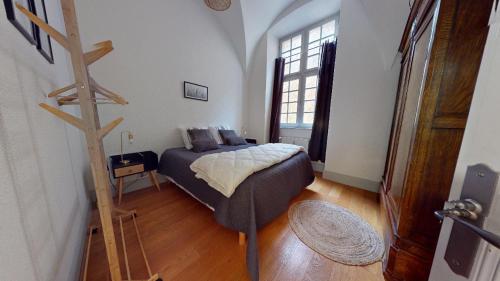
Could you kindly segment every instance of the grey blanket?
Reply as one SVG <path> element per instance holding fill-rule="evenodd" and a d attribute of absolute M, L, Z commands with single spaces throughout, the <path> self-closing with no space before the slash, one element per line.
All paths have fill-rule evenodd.
<path fill-rule="evenodd" d="M 309 157 L 305 152 L 301 152 L 280 163 L 260 171 L 250 176 L 238 186 L 233 195 L 229 198 L 212 188 L 203 180 L 196 178 L 194 172 L 189 168 L 190 164 L 200 157 L 207 154 L 246 148 L 252 145 L 242 145 L 238 146 L 223 146 L 219 149 L 201 153 L 196 153 L 184 148 L 167 149 L 161 156 L 159 167 L 159 172 L 171 178 L 199 199 L 213 208 L 215 216 L 217 222 L 226 227 L 233 230 L 246 233 L 248 239 L 247 252 L 247 266 L 252 280 L 257 281 L 259 277 L 257 243 L 257 229 L 259 229 L 287 210 L 290 200 L 314 181 L 314 175 Z"/>

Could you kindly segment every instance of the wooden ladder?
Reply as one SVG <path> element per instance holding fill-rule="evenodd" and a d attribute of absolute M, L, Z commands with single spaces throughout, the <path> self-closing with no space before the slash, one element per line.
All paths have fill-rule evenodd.
<path fill-rule="evenodd" d="M 112 41 L 106 41 L 95 44 L 95 50 L 84 53 L 82 49 L 74 2 L 73 0 L 61 0 L 61 4 L 67 36 L 65 36 L 16 2 L 16 7 L 34 23 L 62 46 L 70 53 L 75 83 L 49 93 L 47 97 L 56 98 L 59 105 L 80 105 L 81 117 L 74 116 L 45 103 L 40 103 L 41 107 L 61 119 L 83 131 L 85 135 L 96 194 L 100 221 L 99 227 L 102 229 L 110 273 L 112 281 L 122 281 L 119 259 L 113 225 L 113 220 L 119 221 L 123 243 L 123 217 L 131 216 L 133 221 L 139 242 L 148 271 L 149 277 L 144 280 L 151 281 L 161 280 L 158 274 L 152 274 L 141 241 L 135 218 L 135 211 L 129 211 L 116 208 L 113 204 L 111 191 L 108 180 L 108 174 L 102 140 L 107 134 L 123 121 L 122 117 L 116 119 L 105 126 L 101 128 L 97 108 L 97 104 L 117 104 L 124 105 L 129 104 L 123 97 L 103 87 L 90 77 L 87 67 L 113 50 Z M 128 280 L 131 280 L 126 248 L 123 248 Z M 85 263 L 84 274 L 85 278 L 88 261 L 88 255 L 92 234 L 92 230 L 89 235 L 89 241 Z M 74 93 L 62 96 L 69 91 Z"/>

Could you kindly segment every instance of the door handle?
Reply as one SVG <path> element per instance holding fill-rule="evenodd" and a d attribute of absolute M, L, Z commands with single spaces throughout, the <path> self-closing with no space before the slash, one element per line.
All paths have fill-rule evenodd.
<path fill-rule="evenodd" d="M 472 199 L 465 199 L 461 200 L 446 201 L 444 210 L 436 211 L 438 216 L 453 215 L 465 218 L 472 220 L 477 220 L 479 215 L 482 213 L 483 209 L 480 203 Z"/>
<path fill-rule="evenodd" d="M 492 200 L 495 197 L 499 174 L 485 164 L 477 164 L 467 167 L 459 200 L 446 202 L 444 210 L 435 212 L 436 217 L 442 220 L 446 217 L 453 219 L 455 223 L 451 227 L 449 237 L 444 255 L 444 259 L 454 273 L 469 279 L 479 247 L 480 241 L 484 239 L 496 247 L 500 246 L 500 240 L 498 236 L 483 229 L 484 220 L 489 214 L 491 208 Z"/>
<path fill-rule="evenodd" d="M 453 209 L 448 209 L 437 211 L 435 211 L 435 213 L 436 217 L 440 218 L 449 217 L 453 215 L 454 216 L 461 218 L 466 218 L 472 220 L 477 220 L 478 218 L 477 213 L 468 210 L 456 208 L 451 208 Z"/>
<path fill-rule="evenodd" d="M 467 209 L 453 208 L 452 209 L 448 209 L 437 211 L 433 214 L 441 221 L 446 217 L 450 218 L 466 227 L 471 231 L 475 233 L 483 239 L 491 244 L 496 247 L 500 249 L 500 236 L 488 231 L 481 228 L 465 220 L 464 217 L 473 220 L 474 215 L 476 220 L 478 215 L 471 211 Z M 467 217 L 471 215 L 472 217 Z"/>

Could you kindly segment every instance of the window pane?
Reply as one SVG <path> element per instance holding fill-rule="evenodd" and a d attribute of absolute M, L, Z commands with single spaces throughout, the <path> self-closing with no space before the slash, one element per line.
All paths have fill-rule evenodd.
<path fill-rule="evenodd" d="M 299 87 L 299 80 L 297 79 L 293 80 L 291 80 L 290 83 L 290 91 L 297 91 Z"/>
<path fill-rule="evenodd" d="M 297 48 L 299 48 L 301 45 L 301 39 L 302 41 L 301 35 L 298 35 L 292 38 L 292 49 Z"/>
<path fill-rule="evenodd" d="M 306 124 L 313 124 L 314 118 L 314 113 L 304 113 L 303 118 L 303 123 Z"/>
<path fill-rule="evenodd" d="M 317 48 L 309 49 L 308 52 L 308 56 L 310 56 L 315 54 L 319 54 L 319 47 L 315 47 Z"/>
<path fill-rule="evenodd" d="M 281 107 L 281 113 L 287 113 L 288 109 L 287 111 L 287 103 L 283 103 Z"/>
<path fill-rule="evenodd" d="M 298 99 L 298 91 L 292 91 L 294 92 L 290 92 L 289 95 L 289 101 L 292 102 L 296 102 Z"/>
<path fill-rule="evenodd" d="M 296 113 L 297 111 L 297 103 L 289 103 L 288 106 L 288 112 L 291 113 Z"/>
<path fill-rule="evenodd" d="M 300 54 L 296 54 L 298 55 L 293 55 L 290 59 L 291 61 L 295 61 L 300 60 Z"/>
<path fill-rule="evenodd" d="M 288 102 L 288 92 L 284 92 L 282 98 L 282 102 Z"/>
<path fill-rule="evenodd" d="M 291 44 L 290 39 L 283 41 L 281 46 L 282 50 L 282 52 L 286 52 L 286 51 L 290 50 Z"/>
<path fill-rule="evenodd" d="M 287 114 L 281 114 L 280 123 L 287 123 Z"/>
<path fill-rule="evenodd" d="M 297 49 L 293 49 L 291 52 L 291 55 L 296 55 L 301 53 L 301 48 L 295 48 Z"/>
<path fill-rule="evenodd" d="M 322 26 L 322 37 L 326 37 L 334 34 L 335 30 L 335 21 L 332 21 L 327 23 Z"/>
<path fill-rule="evenodd" d="M 314 55 L 310 57 L 308 57 L 307 62 L 307 69 L 309 69 L 319 67 L 319 55 Z"/>
<path fill-rule="evenodd" d="M 315 110 L 315 103 L 317 102 L 313 101 L 305 101 L 304 104 L 304 112 L 314 112 Z"/>
<path fill-rule="evenodd" d="M 305 92 L 305 100 L 312 100 L 316 99 L 316 96 L 317 88 L 313 88 L 309 89 L 306 89 Z"/>
<path fill-rule="evenodd" d="M 288 91 L 289 83 L 290 82 L 286 81 L 284 82 L 283 83 L 283 92 L 287 92 Z"/>
<path fill-rule="evenodd" d="M 288 75 L 290 72 L 290 65 L 291 64 L 287 63 L 285 65 L 284 71 L 284 75 Z"/>
<path fill-rule="evenodd" d="M 296 123 L 296 119 L 297 115 L 295 114 L 288 114 L 287 123 L 292 124 Z"/>
<path fill-rule="evenodd" d="M 300 68 L 300 61 L 295 61 L 291 63 L 290 72 L 290 73 L 294 73 L 299 72 Z"/>
<path fill-rule="evenodd" d="M 283 102 L 288 102 L 288 93 L 283 93 L 283 97 L 282 95 L 281 99 Z"/>
<path fill-rule="evenodd" d="M 282 53 L 282 57 L 287 58 L 289 58 L 291 54 L 290 55 L 290 51 L 286 52 L 284 52 Z"/>
<path fill-rule="evenodd" d="M 317 27 L 311 30 L 310 29 L 309 36 L 309 42 L 312 42 L 317 40 L 320 39 L 321 31 L 321 27 Z"/>
<path fill-rule="evenodd" d="M 319 47 L 320 45 L 320 41 L 317 41 L 309 44 L 309 49 L 316 48 L 314 47 Z"/>
<path fill-rule="evenodd" d="M 314 76 L 310 76 L 306 77 L 306 88 L 313 88 L 317 86 L 317 75 L 312 75 Z"/>

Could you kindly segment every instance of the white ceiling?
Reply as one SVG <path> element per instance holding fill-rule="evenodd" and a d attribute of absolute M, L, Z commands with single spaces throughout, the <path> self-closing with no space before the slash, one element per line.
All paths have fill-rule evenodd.
<path fill-rule="evenodd" d="M 279 38 L 296 31 L 306 26 L 313 24 L 319 20 L 320 20 L 337 13 L 340 11 L 340 0 L 305 0 L 301 1 L 297 1 L 280 14 L 276 20 L 271 24 L 270 30 L 273 36 Z"/>
<path fill-rule="evenodd" d="M 331 15 L 336 8 L 338 12 L 340 0 L 236 0 L 232 0 L 232 5 L 228 10 L 221 12 L 211 11 L 223 28 L 229 35 L 239 57 L 241 64 L 245 70 L 248 66 L 254 51 L 261 37 L 271 26 L 276 25 L 288 17 L 288 15 L 293 15 L 296 19 L 290 27 L 294 28 L 307 25 L 307 22 L 311 20 L 315 21 L 320 19 L 325 10 L 329 10 Z M 308 6 L 314 2 L 316 8 L 305 9 L 303 14 L 297 12 L 302 11 L 302 7 Z M 282 26 L 280 30 L 285 30 L 284 25 L 279 25 Z"/>
<path fill-rule="evenodd" d="M 233 44 L 243 69 L 246 70 L 252 58 L 255 49 L 261 37 L 271 28 L 274 36 L 279 37 L 313 23 L 339 11 L 342 0 L 233 0 L 230 8 L 223 12 L 210 11 L 228 34 Z M 394 59 L 405 21 L 409 11 L 408 2 L 399 0 L 346 0 L 350 1 L 360 1 L 365 8 L 366 15 L 371 23 L 374 31 L 378 34 L 378 42 L 384 61 L 391 64 Z"/>

